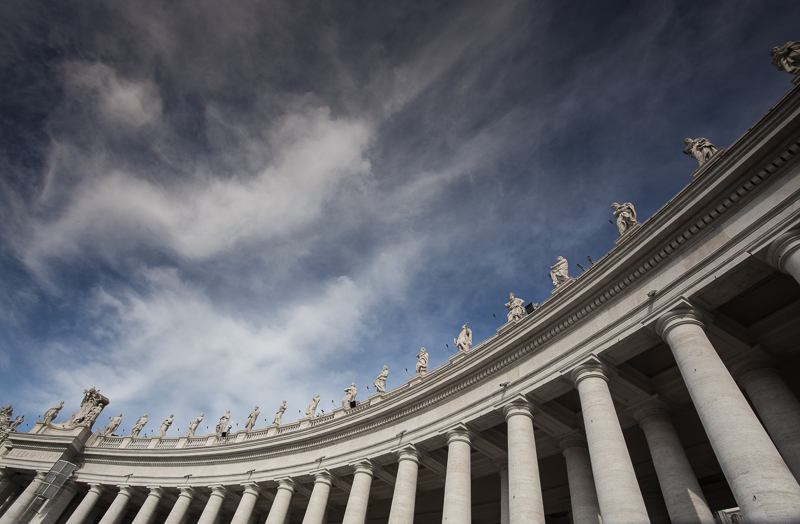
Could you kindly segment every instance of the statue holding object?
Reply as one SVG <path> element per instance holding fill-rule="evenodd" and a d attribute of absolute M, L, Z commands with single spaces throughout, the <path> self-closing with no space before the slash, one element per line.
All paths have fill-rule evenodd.
<path fill-rule="evenodd" d="M 685 138 L 684 142 L 686 146 L 684 153 L 695 159 L 698 163 L 698 168 L 703 165 L 717 152 L 718 148 L 711 143 L 708 139 L 704 138 L 690 139 L 692 138 Z"/>
<path fill-rule="evenodd" d="M 509 302 L 504 305 L 508 310 L 507 318 L 507 322 L 516 321 L 522 318 L 525 314 L 524 304 L 524 300 L 520 298 L 515 297 L 514 293 L 509 293 Z"/>
<path fill-rule="evenodd" d="M 286 410 L 287 408 L 287 401 L 283 400 L 281 405 L 275 415 L 273 419 L 272 424 L 276 425 L 280 425 L 282 422 L 282 416 Z"/>
<path fill-rule="evenodd" d="M 454 342 L 460 353 L 461 352 L 465 352 L 469 350 L 472 344 L 472 331 L 468 327 L 468 322 L 462 326 L 462 330 L 456 339 L 454 339 Z"/>
<path fill-rule="evenodd" d="M 387 378 L 389 374 L 388 367 L 384 365 L 383 370 L 380 374 L 375 380 L 373 385 L 376 389 L 378 393 L 385 393 L 386 391 L 385 387 Z"/>
<path fill-rule="evenodd" d="M 621 205 L 615 202 L 611 206 L 613 211 L 613 215 L 616 219 L 616 225 L 621 236 L 630 228 L 638 224 L 636 212 L 632 203 L 625 203 Z"/>

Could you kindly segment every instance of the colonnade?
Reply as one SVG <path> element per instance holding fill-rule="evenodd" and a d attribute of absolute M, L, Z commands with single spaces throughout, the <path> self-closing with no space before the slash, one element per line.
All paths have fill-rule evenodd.
<path fill-rule="evenodd" d="M 654 327 L 670 348 L 727 482 L 746 520 L 754 522 L 800 523 L 800 486 L 796 479 L 800 473 L 800 404 L 766 358 L 752 359 L 730 372 L 705 334 L 704 314 L 686 301 L 658 318 Z M 616 372 L 602 361 L 594 357 L 571 369 L 567 375 L 579 393 L 584 428 L 563 436 L 559 442 L 567 469 L 572 519 L 575 524 L 649 523 L 648 515 L 608 384 Z M 671 522 L 712 524 L 714 519 L 670 417 L 670 407 L 656 396 L 631 408 L 647 442 Z M 507 462 L 500 465 L 501 523 L 545 524 L 545 517 L 534 430 L 536 409 L 523 394 L 498 405 L 507 426 Z M 471 452 L 474 436 L 468 427 L 460 423 L 444 432 L 448 447 L 442 519 L 447 524 L 471 523 Z M 398 464 L 388 524 L 413 524 L 421 453 L 411 443 L 394 450 Z M 352 464 L 355 472 L 344 514 L 344 524 L 365 524 L 375 465 L 366 457 Z M 302 524 L 323 524 L 327 518 L 328 499 L 333 483 L 331 471 L 314 471 L 314 484 Z M 294 479 L 280 478 L 265 524 L 286 524 L 295 488 Z M 257 501 L 266 494 L 258 483 L 246 483 L 231 524 L 250 524 Z M 118 524 L 126 514 L 134 487 L 119 486 L 113 501 L 100 520 L 100 524 Z M 108 486 L 92 485 L 65 524 L 84 524 Z M 44 476 L 41 472 L 0 518 L 0 524 L 14 524 L 34 498 L 34 491 Z M 213 486 L 197 524 L 214 524 L 230 491 L 224 486 Z M 147 500 L 139 507 L 132 524 L 150 524 L 165 494 L 161 486 L 147 486 Z M 165 524 L 185 524 L 188 511 L 197 494 L 195 488 L 183 486 L 169 513 Z M 800 278 L 800 249 L 784 249 L 781 268 L 796 269 Z M 0 492 L 9 494 L 11 487 L 3 477 Z M 741 390 L 745 390 L 761 419 L 757 417 Z M 800 246 L 800 237 L 791 237 L 792 246 Z"/>

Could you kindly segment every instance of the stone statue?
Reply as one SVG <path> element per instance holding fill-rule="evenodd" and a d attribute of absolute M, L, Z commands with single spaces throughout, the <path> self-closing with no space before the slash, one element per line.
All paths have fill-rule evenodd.
<path fill-rule="evenodd" d="M 170 414 L 170 417 L 162 422 L 158 434 L 158 438 L 164 438 L 166 435 L 166 433 L 172 424 L 174 420 L 174 414 Z"/>
<path fill-rule="evenodd" d="M 468 327 L 468 322 L 462 326 L 462 330 L 456 339 L 454 339 L 454 342 L 460 353 L 461 351 L 465 352 L 469 350 L 472 344 L 472 331 Z"/>
<path fill-rule="evenodd" d="M 197 428 L 203 419 L 205 413 L 201 413 L 201 415 L 190 422 L 188 427 L 187 436 L 192 437 L 195 435 L 195 432 Z"/>
<path fill-rule="evenodd" d="M 416 367 L 416 375 L 423 375 L 427 374 L 428 366 L 428 360 L 429 356 L 425 348 L 423 346 L 417 356 L 418 360 Z"/>
<path fill-rule="evenodd" d="M 102 411 L 104 406 L 98 405 L 91 408 L 91 409 L 83 421 L 83 425 L 88 425 L 86 426 L 92 427 L 97 418 Z"/>
<path fill-rule="evenodd" d="M 570 279 L 568 272 L 568 263 L 566 259 L 562 256 L 558 256 L 556 264 L 553 266 L 551 266 L 551 270 L 550 275 L 554 286 L 557 287 L 569 281 Z"/>
<path fill-rule="evenodd" d="M 65 402 L 62 400 L 59 405 L 51 408 L 46 411 L 43 417 L 43 422 L 49 424 L 53 422 L 62 408 L 63 408 Z"/>
<path fill-rule="evenodd" d="M 19 427 L 24 420 L 24 415 L 20 415 L 12 422 L 8 425 L 8 430 L 6 430 L 10 432 L 12 431 L 16 431 L 16 428 Z"/>
<path fill-rule="evenodd" d="M 13 415 L 13 409 L 11 405 L 8 405 L 0 408 L 0 429 L 7 428 Z"/>
<path fill-rule="evenodd" d="M 222 433 L 226 431 L 228 423 L 230 419 L 230 410 L 227 410 L 225 414 L 221 417 L 216 427 L 216 432 L 217 436 L 221 436 Z"/>
<path fill-rule="evenodd" d="M 287 401 L 283 400 L 281 405 L 275 415 L 273 419 L 272 424 L 276 425 L 280 425 L 282 420 L 282 416 L 286 410 L 287 408 Z"/>
<path fill-rule="evenodd" d="M 800 71 L 800 41 L 794 42 L 788 42 L 783 46 L 777 46 L 772 49 L 770 54 L 773 58 L 771 63 L 780 70 L 796 76 Z"/>
<path fill-rule="evenodd" d="M 684 153 L 696 159 L 700 168 L 705 163 L 706 163 L 717 150 L 717 149 L 707 138 L 698 138 L 694 140 L 687 138 L 683 140 L 686 145 Z"/>
<path fill-rule="evenodd" d="M 258 419 L 259 413 L 260 415 L 259 407 L 255 405 L 255 411 L 251 412 L 246 421 L 245 426 L 246 431 L 251 431 L 255 425 Z"/>
<path fill-rule="evenodd" d="M 378 377 L 374 380 L 374 386 L 379 393 L 385 393 L 386 391 L 385 387 L 387 378 L 389 374 L 387 366 L 383 366 L 383 370 Z"/>
<path fill-rule="evenodd" d="M 357 394 L 357 390 L 355 386 L 355 383 L 351 383 L 350 387 L 344 389 L 346 394 L 342 401 L 342 406 L 346 408 L 351 408 L 351 402 L 355 402 L 355 399 Z"/>
<path fill-rule="evenodd" d="M 315 417 L 317 405 L 319 404 L 320 400 L 319 394 L 316 394 L 309 405 L 307 407 L 305 413 L 307 417 Z"/>
<path fill-rule="evenodd" d="M 131 430 L 131 437 L 137 437 L 148 421 L 146 412 L 142 417 L 139 418 Z"/>
<path fill-rule="evenodd" d="M 516 321 L 522 318 L 525 314 L 524 304 L 524 300 L 520 298 L 516 298 L 513 293 L 509 293 L 509 302 L 504 305 L 508 310 L 507 318 L 507 322 Z"/>
<path fill-rule="evenodd" d="M 73 413 L 72 416 L 64 425 L 69 427 L 73 427 L 77 425 L 86 425 L 91 426 L 104 407 L 109 404 L 109 399 L 98 392 L 100 391 L 92 387 L 84 392 L 84 398 L 81 403 L 80 409 L 77 413 Z"/>
<path fill-rule="evenodd" d="M 618 229 L 621 237 L 630 227 L 638 224 L 636 213 L 634 207 L 631 203 L 625 203 L 621 205 L 615 202 L 611 205 Z"/>
<path fill-rule="evenodd" d="M 106 427 L 103 436 L 107 437 L 112 436 L 114 432 L 118 429 L 121 424 L 122 420 L 122 413 L 118 413 L 120 414 L 116 417 L 109 417 L 110 423 Z"/>

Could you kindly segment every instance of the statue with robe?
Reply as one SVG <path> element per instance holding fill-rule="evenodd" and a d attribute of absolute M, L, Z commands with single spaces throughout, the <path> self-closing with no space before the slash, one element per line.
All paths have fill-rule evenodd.
<path fill-rule="evenodd" d="M 686 146 L 684 153 L 695 159 L 698 163 L 698 167 L 700 167 L 708 161 L 718 149 L 707 138 L 699 138 L 695 139 L 687 138 L 683 140 Z"/>
<path fill-rule="evenodd" d="M 355 383 L 351 383 L 350 387 L 344 389 L 346 394 L 342 401 L 342 406 L 346 408 L 351 408 L 351 403 L 355 402 L 356 394 L 357 396 L 357 391 Z"/>
<path fill-rule="evenodd" d="M 7 428 L 10 423 L 11 419 L 13 415 L 13 409 L 11 405 L 8 405 L 0 408 L 0 429 Z"/>
<path fill-rule="evenodd" d="M 65 402 L 62 400 L 59 405 L 48 409 L 45 413 L 43 417 L 43 422 L 49 424 L 53 422 L 58 415 L 58 414 L 63 407 Z"/>
<path fill-rule="evenodd" d="M 508 309 L 507 320 L 508 322 L 520 320 L 525 314 L 524 304 L 524 300 L 520 298 L 515 297 L 514 293 L 509 293 L 509 302 L 504 305 Z"/>
<path fill-rule="evenodd" d="M 259 413 L 260 415 L 259 407 L 255 405 L 255 410 L 251 412 L 247 419 L 245 423 L 245 427 L 246 431 L 251 431 L 255 425 L 258 419 Z"/>
<path fill-rule="evenodd" d="M 201 413 L 201 415 L 190 422 L 188 427 L 187 436 L 191 437 L 195 436 L 196 429 L 204 418 L 204 413 Z"/>
<path fill-rule="evenodd" d="M 84 398 L 81 403 L 79 411 L 73 414 L 71 418 L 65 423 L 65 426 L 72 427 L 79 425 L 86 425 L 91 426 L 104 407 L 109 404 L 109 399 L 101 394 L 96 388 L 92 387 L 84 392 Z"/>
<path fill-rule="evenodd" d="M 169 429 L 172 424 L 174 420 L 174 414 L 170 414 L 169 418 L 163 421 L 160 427 L 158 435 L 159 438 L 164 438 L 168 429 Z"/>
<path fill-rule="evenodd" d="M 569 281 L 570 279 L 568 272 L 568 263 L 566 259 L 562 256 L 558 256 L 557 261 L 555 265 L 551 267 L 550 277 L 551 277 L 554 286 L 557 287 Z"/>
<path fill-rule="evenodd" d="M 383 370 L 378 377 L 374 380 L 374 386 L 378 393 L 385 393 L 386 391 L 385 387 L 387 378 L 389 374 L 388 367 L 383 365 Z"/>
<path fill-rule="evenodd" d="M 276 425 L 280 425 L 282 422 L 282 416 L 286 410 L 287 408 L 287 401 L 283 400 L 281 405 L 275 415 L 273 419 L 272 424 Z"/>
<path fill-rule="evenodd" d="M 316 394 L 315 396 L 307 407 L 305 413 L 307 417 L 315 417 L 317 405 L 319 404 L 320 400 L 319 394 Z"/>
<path fill-rule="evenodd" d="M 227 431 L 227 427 L 230 419 L 230 410 L 227 410 L 225 414 L 221 417 L 215 429 L 218 437 L 222 435 L 222 433 Z"/>
<path fill-rule="evenodd" d="M 110 422 L 106 426 L 104 431 L 103 436 L 108 437 L 112 436 L 114 432 L 118 429 L 121 424 L 122 420 L 122 413 L 119 413 L 119 415 L 115 417 L 109 417 Z"/>
<path fill-rule="evenodd" d="M 20 426 L 23 421 L 24 423 L 24 415 L 19 415 L 14 421 L 9 424 L 8 429 L 7 431 L 11 432 L 12 431 L 16 431 L 16 428 Z"/>
<path fill-rule="evenodd" d="M 800 74 L 800 41 L 788 42 L 783 46 L 777 46 L 772 49 L 770 54 L 773 58 L 771 63 L 780 70 L 788 73 L 794 75 Z"/>
<path fill-rule="evenodd" d="M 613 211 L 613 215 L 616 219 L 616 223 L 620 236 L 621 236 L 631 227 L 638 224 L 636 213 L 633 204 L 629 203 L 625 203 L 621 205 L 615 202 L 611 206 Z"/>
<path fill-rule="evenodd" d="M 137 437 L 148 421 L 146 412 L 143 416 L 138 419 L 131 430 L 131 437 Z"/>
<path fill-rule="evenodd" d="M 462 330 L 458 336 L 458 337 L 454 339 L 454 342 L 460 353 L 461 352 L 465 352 L 469 350 L 472 344 L 472 331 L 468 327 L 468 322 L 462 326 Z"/>
<path fill-rule="evenodd" d="M 417 356 L 418 360 L 416 366 L 416 375 L 423 375 L 427 374 L 428 366 L 428 362 L 429 356 L 425 348 L 423 346 Z"/>

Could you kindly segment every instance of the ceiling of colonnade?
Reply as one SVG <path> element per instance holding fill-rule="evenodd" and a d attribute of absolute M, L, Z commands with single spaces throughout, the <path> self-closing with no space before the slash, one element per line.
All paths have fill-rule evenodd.
<path fill-rule="evenodd" d="M 510 290 L 527 301 L 543 302 L 552 287 L 547 272 L 559 254 L 568 258 L 571 273 L 609 251 L 618 232 L 609 223 L 611 202 L 633 202 L 644 220 L 688 183 L 695 162 L 682 153 L 684 137 L 704 137 L 727 147 L 790 87 L 788 76 L 770 66 L 769 48 L 796 39 L 799 8 L 794 2 L 617 2 L 613 10 L 595 3 L 505 2 L 488 7 L 484 2 L 325 2 L 300 7 L 296 2 L 139 2 L 133 5 L 97 1 L 72 5 L 30 0 L 4 2 L 1 9 L 0 233 L 0 401 L 32 421 L 63 398 L 67 415 L 78 406 L 83 389 L 94 385 L 112 400 L 107 412 L 124 412 L 122 431 L 128 432 L 139 414 L 149 413 L 151 429 L 174 412 L 173 436 L 202 411 L 210 428 L 227 408 L 240 429 L 254 404 L 261 406 L 261 428 L 284 398 L 290 406 L 283 421 L 296 420 L 314 393 L 320 393 L 324 411 L 340 404 L 344 387 L 355 381 L 362 400 L 383 365 L 389 365 L 388 388 L 403 384 L 421 346 L 429 348 L 432 368 L 445 363 L 461 325 L 469 321 L 476 343 L 492 335 L 501 322 Z"/>

